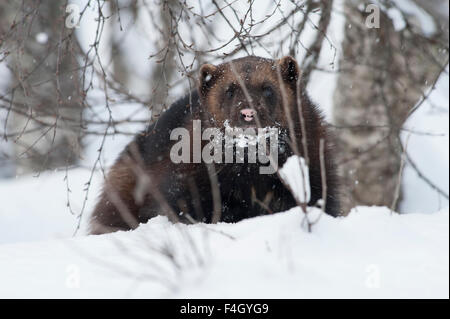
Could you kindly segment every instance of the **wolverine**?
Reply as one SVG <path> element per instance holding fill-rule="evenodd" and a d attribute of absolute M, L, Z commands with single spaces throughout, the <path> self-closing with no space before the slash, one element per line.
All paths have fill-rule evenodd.
<path fill-rule="evenodd" d="M 259 174 L 261 164 L 247 161 L 230 163 L 220 162 L 206 163 L 202 161 L 172 161 L 171 150 L 176 142 L 170 135 L 175 129 L 184 128 L 190 133 L 191 159 L 196 156 L 194 137 L 202 132 L 194 132 L 193 121 L 200 121 L 202 129 L 213 128 L 236 127 L 244 129 L 269 127 L 278 129 L 277 162 L 279 168 L 291 156 L 295 154 L 307 159 L 309 171 L 310 206 L 318 205 L 323 196 L 323 181 L 326 181 L 326 199 L 325 212 L 332 216 L 340 216 L 339 186 L 334 159 L 334 151 L 331 131 L 317 107 L 308 96 L 301 75 L 301 70 L 296 60 L 289 56 L 276 60 L 252 56 L 248 56 L 217 65 L 207 64 L 200 67 L 197 88 L 173 104 L 156 120 L 134 138 L 121 154 L 106 176 L 101 195 L 90 219 L 90 234 L 100 234 L 122 230 L 130 230 L 158 215 L 164 215 L 174 222 L 237 222 L 243 219 L 287 210 L 298 205 L 291 192 L 276 172 L 269 174 Z M 208 141 L 202 141 L 203 147 Z"/>

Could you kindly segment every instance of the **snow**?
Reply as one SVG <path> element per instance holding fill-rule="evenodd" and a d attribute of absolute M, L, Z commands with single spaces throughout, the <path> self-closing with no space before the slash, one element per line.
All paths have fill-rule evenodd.
<path fill-rule="evenodd" d="M 402 12 L 398 9 L 394 7 L 395 8 L 390 8 L 387 10 L 387 14 L 392 21 L 394 28 L 396 31 L 400 31 L 404 29 L 405 28 L 407 24 L 403 16 Z"/>
<path fill-rule="evenodd" d="M 404 12 L 407 15 L 414 17 L 418 22 L 424 35 L 428 37 L 432 37 L 436 32 L 437 29 L 432 16 L 431 16 L 424 10 L 417 5 L 414 1 L 408 0 L 395 0 L 394 2 L 397 8 L 391 8 L 388 10 L 388 14 L 394 22 L 394 24 L 401 28 L 401 29 L 395 29 L 398 31 L 406 27 L 406 22 L 398 23 L 397 19 L 392 19 L 402 14 L 392 14 L 392 10 Z"/>
<path fill-rule="evenodd" d="M 405 130 L 402 134 L 403 143 L 412 159 L 422 173 L 447 194 L 449 194 L 449 72 L 449 67 L 447 66 L 446 71 L 442 74 L 437 82 L 434 90 L 432 90 L 428 98 L 407 121 L 404 125 Z M 407 163 L 403 175 L 403 197 L 400 208 L 400 212 L 414 212 L 429 213 L 434 212 L 448 206 L 450 201 L 441 196 L 421 179 L 411 165 Z M 426 135 L 419 133 L 427 133 Z"/>
<path fill-rule="evenodd" d="M 40 44 L 46 44 L 48 41 L 48 34 L 47 34 L 43 32 L 39 32 L 41 33 L 36 34 L 36 41 Z"/>
<path fill-rule="evenodd" d="M 93 174 L 81 231 L 72 238 L 78 219 L 71 215 L 66 207 L 67 197 L 66 174 L 70 190 L 70 202 L 75 214 L 80 213 L 91 171 L 81 168 L 73 170 L 43 173 L 38 177 L 28 176 L 0 182 L 0 298 L 28 297 L 43 298 L 201 298 L 400 298 L 449 298 L 449 209 L 427 214 L 397 214 L 384 207 L 356 207 L 348 217 L 333 218 L 312 207 L 310 216 L 322 216 L 310 234 L 302 227 L 304 216 L 300 209 L 294 208 L 287 212 L 244 220 L 236 224 L 198 225 L 171 224 L 165 217 L 154 218 L 134 231 L 95 236 L 85 236 L 86 221 L 93 208 L 103 180 L 102 173 Z M 172 253 L 177 265 L 164 255 L 163 251 Z"/>
<path fill-rule="evenodd" d="M 301 203 L 308 203 L 310 200 L 310 196 L 309 173 L 309 169 L 305 162 L 304 158 L 295 155 L 288 158 L 286 162 L 283 166 L 279 171 L 280 176 L 285 183 L 288 184 L 294 195 L 297 200 Z"/>
<path fill-rule="evenodd" d="M 171 224 L 165 217 L 154 218 L 134 231 L 102 235 L 28 243 L 6 244 L 0 246 L 0 297 L 67 298 L 312 298 L 382 298 L 449 298 L 448 254 L 449 250 L 448 234 L 449 220 L 448 209 L 434 214 L 414 214 L 402 215 L 392 214 L 387 208 L 373 207 L 357 207 L 349 217 L 337 219 L 324 215 L 310 234 L 301 227 L 303 216 L 298 208 L 287 212 L 245 220 L 236 224 L 198 225 Z M 170 251 L 175 262 L 168 258 L 160 251 Z"/>
<path fill-rule="evenodd" d="M 82 208 L 86 193 L 86 184 L 89 180 L 90 170 L 80 168 L 75 170 L 42 173 L 38 176 L 26 176 L 15 179 L 0 180 L 0 244 L 72 237 L 77 224 L 77 216 Z M 89 187 L 88 200 L 85 209 L 88 213 L 92 210 L 102 181 L 101 173 L 95 173 Z M 74 214 L 73 215 L 67 205 L 68 199 Z M 82 223 L 83 230 L 87 225 Z"/>

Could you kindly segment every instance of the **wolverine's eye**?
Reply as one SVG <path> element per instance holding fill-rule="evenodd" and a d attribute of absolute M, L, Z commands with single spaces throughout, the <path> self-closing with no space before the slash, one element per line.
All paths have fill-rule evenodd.
<path fill-rule="evenodd" d="M 226 90 L 226 97 L 229 99 L 233 98 L 235 94 L 235 87 L 236 86 L 232 85 Z"/>
<path fill-rule="evenodd" d="M 264 86 L 263 89 L 263 96 L 266 98 L 272 98 L 274 94 L 274 93 L 273 89 L 269 86 Z"/>

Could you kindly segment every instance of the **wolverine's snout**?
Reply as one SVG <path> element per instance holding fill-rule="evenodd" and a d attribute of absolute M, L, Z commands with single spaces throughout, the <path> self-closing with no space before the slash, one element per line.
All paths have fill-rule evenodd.
<path fill-rule="evenodd" d="M 256 111 L 252 109 L 248 108 L 241 110 L 240 113 L 242 117 L 245 121 L 250 122 L 254 120 L 254 116 L 256 113 Z"/>

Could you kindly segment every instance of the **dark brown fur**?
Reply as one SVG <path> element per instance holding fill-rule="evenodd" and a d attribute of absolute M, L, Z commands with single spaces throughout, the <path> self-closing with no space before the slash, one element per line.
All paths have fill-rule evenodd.
<path fill-rule="evenodd" d="M 244 108 L 251 108 L 257 111 L 257 116 L 261 126 L 277 126 L 286 131 L 285 142 L 292 145 L 278 158 L 280 167 L 296 148 L 301 155 L 305 156 L 301 133 L 305 131 L 310 174 L 311 198 L 309 205 L 315 205 L 322 196 L 322 179 L 319 147 L 321 138 L 325 141 L 325 160 L 327 187 L 327 201 L 326 212 L 333 216 L 339 215 L 338 186 L 328 128 L 316 106 L 310 101 L 300 80 L 300 71 L 296 61 L 289 56 L 277 61 L 255 57 L 246 57 L 216 66 L 207 64 L 201 67 L 198 89 L 175 103 L 154 123 L 144 132 L 138 135 L 126 148 L 108 174 L 102 194 L 91 218 L 91 234 L 99 234 L 118 230 L 132 229 L 156 215 L 167 215 L 173 222 L 198 220 L 211 223 L 214 206 L 212 191 L 213 186 L 205 164 L 186 163 L 176 164 L 171 161 L 169 155 L 171 146 L 176 142 L 169 139 L 171 130 L 183 126 L 192 132 L 192 119 L 202 119 L 202 127 L 222 127 L 226 119 L 233 126 L 257 125 L 243 121 L 238 112 Z M 231 222 L 254 216 L 286 210 L 296 205 L 292 196 L 275 174 L 269 175 L 258 175 L 258 164 L 215 164 L 221 197 L 221 220 Z M 295 146 L 289 139 L 290 123 L 293 127 Z M 305 128 L 302 129 L 298 101 L 300 101 Z"/>

